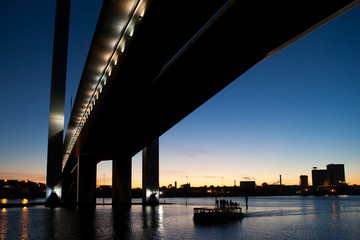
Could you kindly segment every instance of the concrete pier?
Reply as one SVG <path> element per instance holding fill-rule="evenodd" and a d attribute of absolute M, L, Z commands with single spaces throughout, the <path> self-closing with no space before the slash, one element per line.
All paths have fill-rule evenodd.
<path fill-rule="evenodd" d="M 97 163 L 95 160 L 80 156 L 79 158 L 78 156 L 77 177 L 77 203 L 80 204 L 95 204 L 96 202 L 96 167 Z"/>
<path fill-rule="evenodd" d="M 113 159 L 112 164 L 112 201 L 113 205 L 116 204 L 131 204 L 131 182 L 132 162 L 131 164 L 132 159 L 129 157 L 130 158 L 117 159 Z"/>
<path fill-rule="evenodd" d="M 77 164 L 76 167 L 74 167 L 73 171 L 69 172 L 64 172 L 62 178 L 62 197 L 61 199 L 63 203 L 68 204 L 74 203 L 76 202 L 77 190 Z"/>
<path fill-rule="evenodd" d="M 159 204 L 159 138 L 153 141 L 153 142 L 143 149 L 142 164 L 142 187 L 143 191 L 142 196 L 142 203 L 145 205 L 155 205 Z"/>

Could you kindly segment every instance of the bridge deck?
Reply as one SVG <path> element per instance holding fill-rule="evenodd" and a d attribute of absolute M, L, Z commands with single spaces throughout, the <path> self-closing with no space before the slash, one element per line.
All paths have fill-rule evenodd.
<path fill-rule="evenodd" d="M 359 1 L 346 0 L 294 1 L 189 1 L 187 5 L 182 1 L 155 1 L 146 1 L 145 14 L 136 25 L 136 29 L 128 42 L 122 57 L 112 70 L 111 76 L 99 97 L 69 156 L 70 160 L 81 154 L 91 155 L 99 160 L 122 156 L 128 157 L 135 154 L 157 137 L 161 135 L 254 65 L 345 11 L 359 3 Z M 122 1 L 105 1 L 99 20 L 74 107 L 64 145 L 69 146 L 79 114 L 84 107 L 80 102 L 89 97 L 86 93 L 88 86 L 95 83 L 85 81 L 90 71 L 103 64 L 91 60 L 93 56 L 99 56 L 104 52 L 111 52 L 111 50 L 98 48 L 106 39 L 113 39 L 104 35 L 111 29 L 104 17 L 115 13 L 113 5 Z M 74 161 L 68 161 L 68 169 L 72 169 Z"/>

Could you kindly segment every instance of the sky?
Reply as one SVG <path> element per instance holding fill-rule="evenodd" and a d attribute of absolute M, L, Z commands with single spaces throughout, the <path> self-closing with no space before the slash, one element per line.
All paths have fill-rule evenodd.
<path fill-rule="evenodd" d="M 253 67 L 167 132 L 160 137 L 160 185 L 170 185 L 177 181 L 178 186 L 187 182 L 194 186 L 211 185 L 232 185 L 247 180 L 255 180 L 258 185 L 263 183 L 278 184 L 280 173 L 284 184 L 298 184 L 300 175 L 308 175 L 310 184 L 312 167 L 324 168 L 331 163 L 345 163 L 345 177 L 348 184 L 360 184 L 360 7 L 358 6 Z M 0 75 L 2 90 L 0 97 L 0 179 L 27 179 L 38 182 L 44 182 L 46 173 L 48 126 L 53 38 L 55 14 L 55 1 L 42 0 L 36 1 L 14 0 L 2 0 L 0 10 Z M 70 117 L 70 98 L 75 96 L 102 4 L 100 0 L 89 1 L 85 8 L 81 0 L 72 0 L 71 5 L 65 119 L 65 127 Z M 98 163 L 98 184 L 111 184 L 111 160 Z M 133 157 L 132 187 L 141 187 L 141 152 Z"/>

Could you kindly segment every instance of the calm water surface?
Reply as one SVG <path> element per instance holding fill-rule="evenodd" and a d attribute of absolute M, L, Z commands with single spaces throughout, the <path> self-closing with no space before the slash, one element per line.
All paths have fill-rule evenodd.
<path fill-rule="evenodd" d="M 168 198 L 164 200 L 175 205 L 161 205 L 157 207 L 143 207 L 139 205 L 134 205 L 130 208 L 114 208 L 110 206 L 98 206 L 94 208 L 67 209 L 61 208 L 52 209 L 43 207 L 19 208 L 12 208 L 2 209 L 0 215 L 0 239 L 115 239 L 360 239 L 360 196 L 318 197 L 311 196 L 306 197 L 294 196 L 290 197 L 249 197 L 249 210 L 245 211 L 246 217 L 240 220 L 226 224 L 208 225 L 199 225 L 194 223 L 192 219 L 194 207 L 214 206 L 214 198 Z M 244 207 L 244 198 L 233 196 L 232 201 L 237 201 Z M 105 198 L 105 202 L 111 201 Z M 102 202 L 103 198 L 97 201 Z"/>

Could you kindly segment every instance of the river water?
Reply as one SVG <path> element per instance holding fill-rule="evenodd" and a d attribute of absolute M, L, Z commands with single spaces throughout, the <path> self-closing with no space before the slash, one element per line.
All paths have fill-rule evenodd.
<path fill-rule="evenodd" d="M 95 208 L 83 208 L 70 209 L 60 208 L 52 209 L 41 206 L 25 208 L 3 208 L 0 213 L 0 239 L 129 239 L 262 239 L 360 239 L 360 196 L 342 196 L 330 197 L 308 196 L 304 197 L 298 196 L 274 196 L 270 197 L 249 197 L 249 208 L 247 212 L 243 206 L 246 217 L 235 222 L 212 225 L 201 225 L 193 223 L 193 207 L 214 206 L 214 198 L 174 198 L 160 199 L 163 202 L 175 204 L 162 204 L 156 207 L 143 207 L 139 205 L 133 205 L 129 208 L 115 208 L 109 205 L 99 206 Z M 226 198 L 238 202 L 241 206 L 245 205 L 245 199 L 241 197 Z M 105 202 L 111 201 L 105 198 Z M 97 201 L 102 202 L 103 198 Z"/>

